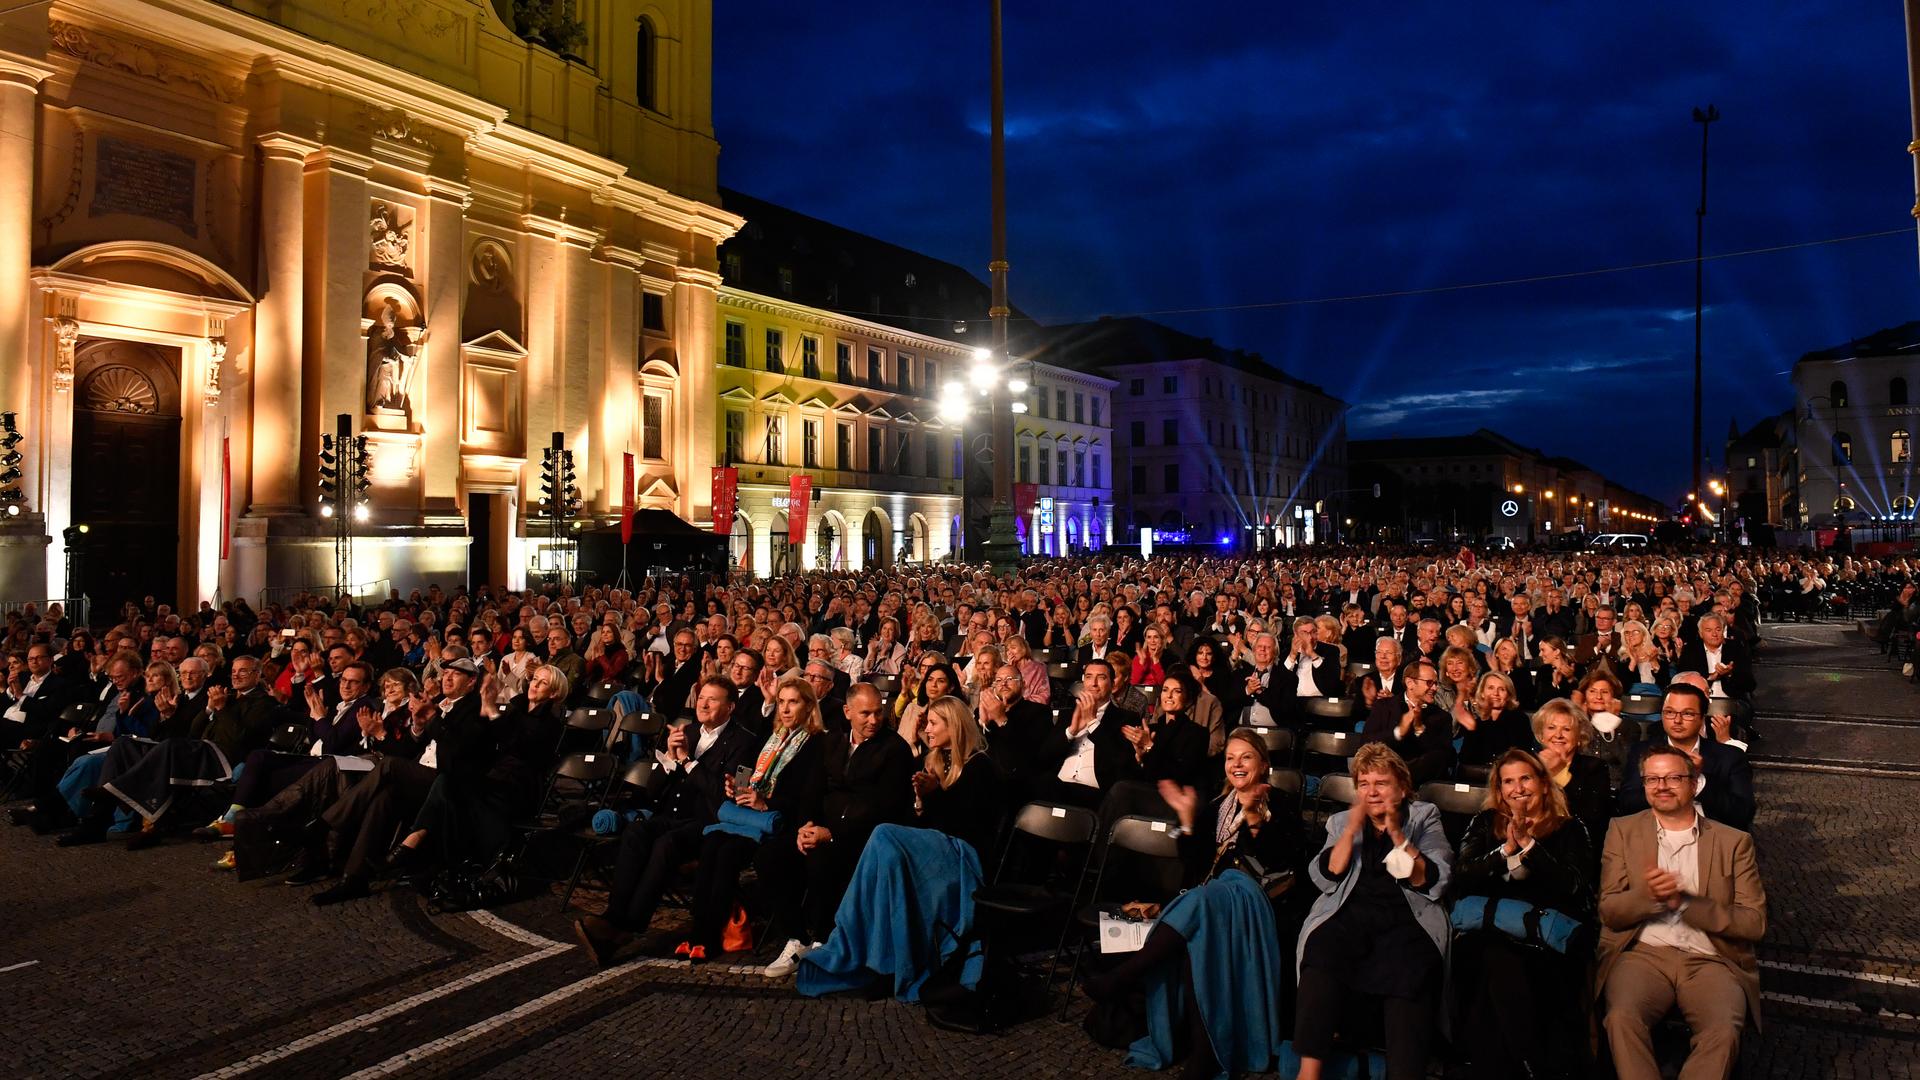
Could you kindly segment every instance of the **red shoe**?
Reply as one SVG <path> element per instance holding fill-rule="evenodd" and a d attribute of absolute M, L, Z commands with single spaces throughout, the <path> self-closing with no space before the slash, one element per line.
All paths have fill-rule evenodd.
<path fill-rule="evenodd" d="M 675 949 L 674 953 L 675 957 L 686 958 L 690 957 L 693 947 L 689 941 L 682 941 Z"/>
<path fill-rule="evenodd" d="M 689 956 L 690 961 L 696 963 L 705 961 L 707 957 L 705 946 L 700 945 L 694 945 L 690 947 Z"/>

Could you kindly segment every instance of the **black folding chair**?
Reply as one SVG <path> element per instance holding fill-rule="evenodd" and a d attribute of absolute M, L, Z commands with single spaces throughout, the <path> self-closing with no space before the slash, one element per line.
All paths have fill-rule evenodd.
<path fill-rule="evenodd" d="M 1127 854 L 1151 860 L 1167 860 L 1173 864 L 1172 885 L 1157 896 L 1128 898 L 1162 902 L 1170 901 L 1179 887 L 1178 860 L 1178 844 L 1172 833 L 1174 822 L 1130 815 L 1114 821 L 1105 854 L 1087 903 L 1076 908 L 1075 920 L 1082 929 L 1082 944 L 1075 952 L 1066 989 L 1061 1016 L 1065 1016 L 1077 978 L 1077 972 L 1090 940 L 1097 943 L 1105 895 L 1103 891 L 1109 872 L 1119 859 Z"/>
<path fill-rule="evenodd" d="M 269 737 L 268 748 L 282 753 L 299 754 L 307 752 L 313 741 L 311 724 L 287 723 L 278 726 Z"/>
<path fill-rule="evenodd" d="M 1046 985 L 1050 988 L 1078 896 L 1087 875 L 1098 818 L 1091 810 L 1037 802 L 1027 804 L 1016 815 L 992 883 L 981 887 L 974 893 L 976 932 L 983 948 L 983 974 L 974 1029 L 983 1033 L 993 1025 L 995 1000 L 1013 996 L 1001 992 L 1009 963 L 998 959 L 998 940 L 1014 929 L 1029 933 L 1050 918 L 1058 917 L 1062 924 L 1048 968 Z M 1069 880 L 1061 884 L 1045 871 L 1035 880 L 1011 880 L 1009 866 L 1021 871 L 1036 865 L 1051 868 L 1062 851 L 1072 870 Z M 1071 857 L 1075 848 L 1083 848 L 1076 865 Z"/>
<path fill-rule="evenodd" d="M 1305 782 L 1305 777 L 1298 769 L 1278 767 L 1273 767 L 1269 774 L 1270 798 L 1286 797 L 1290 802 L 1293 814 L 1297 819 L 1303 809 Z"/>
<path fill-rule="evenodd" d="M 628 788 L 650 804 L 666 786 L 667 772 L 657 761 L 642 760 L 627 766 L 609 782 L 604 802 L 611 803 L 617 788 Z M 620 832 L 604 835 L 594 832 L 590 820 L 576 831 L 576 837 L 583 845 L 579 862 L 562 898 L 561 908 L 563 912 L 569 907 L 571 898 L 586 870 L 590 867 L 604 875 L 595 856 L 620 840 Z"/>
<path fill-rule="evenodd" d="M 587 691 L 586 699 L 596 705 L 604 705 L 611 700 L 614 696 L 627 688 L 622 682 L 609 680 L 597 683 Z"/>
<path fill-rule="evenodd" d="M 1628 694 L 1623 701 L 1620 710 L 1620 716 L 1636 719 L 1656 718 L 1660 715 L 1662 704 L 1661 696 L 1645 694 Z"/>
<path fill-rule="evenodd" d="M 1271 762 L 1292 763 L 1296 742 L 1294 732 L 1289 728 L 1255 728 Z"/>
<path fill-rule="evenodd" d="M 877 688 L 884 698 L 890 698 L 898 692 L 900 687 L 900 675 L 890 674 L 868 673 L 863 680 Z"/>
<path fill-rule="evenodd" d="M 1343 806 L 1352 806 L 1357 797 L 1357 791 L 1352 777 L 1343 773 L 1336 773 L 1319 776 L 1316 797 L 1320 812 L 1317 816 L 1321 821 L 1336 811 L 1328 809 L 1331 804 L 1337 803 Z"/>
<path fill-rule="evenodd" d="M 1314 727 L 1329 730 L 1349 731 L 1352 726 L 1354 699 L 1338 697 L 1312 697 L 1304 700 L 1304 711 L 1309 717 L 1326 723 L 1315 723 Z"/>
<path fill-rule="evenodd" d="M 616 717 L 613 709 L 597 707 L 578 707 L 569 712 L 556 745 L 556 754 L 565 749 L 570 739 L 584 741 L 589 745 L 599 747 L 604 746 L 609 728 L 614 724 Z"/>
<path fill-rule="evenodd" d="M 1488 789 L 1465 783 L 1431 782 L 1421 786 L 1416 796 L 1419 800 L 1433 804 L 1441 813 L 1443 828 L 1451 845 L 1457 847 L 1468 822 L 1485 808 Z"/>
<path fill-rule="evenodd" d="M 610 728 L 608 736 L 608 749 L 623 757 L 627 756 L 624 744 L 630 736 L 639 736 L 643 741 L 643 756 L 646 747 L 651 747 L 653 739 L 665 728 L 663 721 L 648 710 L 642 709 L 625 714 Z"/>
<path fill-rule="evenodd" d="M 535 835 L 545 834 L 568 837 L 576 841 L 576 851 L 570 871 L 564 879 L 568 883 L 559 909 L 565 913 L 595 838 L 591 831 L 591 818 L 594 812 L 603 807 L 618 760 L 613 755 L 602 751 L 594 753 L 575 753 L 562 758 L 551 773 L 534 818 L 520 826 L 523 850 Z M 580 815 L 582 821 L 575 823 L 574 814 Z"/>
<path fill-rule="evenodd" d="M 99 703 L 94 701 L 71 702 L 58 713 L 55 730 L 48 734 L 56 737 L 75 727 L 85 733 L 94 730 L 100 708 Z M 7 783 L 0 790 L 0 802 L 10 801 L 15 798 L 17 788 L 27 777 L 26 766 L 33 752 L 14 746 L 4 751 L 4 760 L 8 770 Z"/>
<path fill-rule="evenodd" d="M 1302 744 L 1302 755 L 1301 768 L 1307 775 L 1318 775 L 1324 772 L 1345 771 L 1347 763 L 1362 745 L 1359 735 L 1343 731 L 1316 731 L 1308 733 Z M 1317 769 L 1310 766 L 1316 758 L 1338 763 L 1336 768 Z"/>

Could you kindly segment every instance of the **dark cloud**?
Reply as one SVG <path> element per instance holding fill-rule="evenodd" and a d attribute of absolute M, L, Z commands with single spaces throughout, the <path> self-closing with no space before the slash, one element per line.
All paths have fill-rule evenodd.
<path fill-rule="evenodd" d="M 1081 2 L 1007 6 L 1010 238 L 1015 302 L 1053 320 L 1427 288 L 1690 256 L 1698 185 L 1696 104 L 1717 103 L 1708 250 L 1732 251 L 1910 226 L 1906 66 L 1898 11 L 1857 0 L 1770 10 L 1736 3 L 1571 5 L 1270 4 L 1219 1 L 1173 21 L 1164 6 Z M 1262 353 L 1354 402 L 1354 433 L 1430 434 L 1488 425 L 1607 470 L 1654 494 L 1684 491 L 1691 418 L 1692 267 L 1683 265 L 1628 273 L 1387 299 L 1161 316 L 1174 326 Z M 715 109 L 724 183 L 984 272 L 987 247 L 986 4 L 896 5 L 853 0 L 822 9 L 754 2 L 716 5 Z M 1788 404 L 1785 371 L 1799 354 L 1914 317 L 1915 241 L 1910 235 L 1708 264 L 1706 442 Z"/>

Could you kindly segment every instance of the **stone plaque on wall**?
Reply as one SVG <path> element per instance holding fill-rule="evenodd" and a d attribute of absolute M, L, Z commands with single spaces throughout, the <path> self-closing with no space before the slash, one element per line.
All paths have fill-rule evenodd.
<path fill-rule="evenodd" d="M 89 215 L 128 214 L 160 221 L 197 237 L 198 164 L 193 157 L 134 142 L 102 135 L 95 144 L 93 197 L 89 209 Z"/>

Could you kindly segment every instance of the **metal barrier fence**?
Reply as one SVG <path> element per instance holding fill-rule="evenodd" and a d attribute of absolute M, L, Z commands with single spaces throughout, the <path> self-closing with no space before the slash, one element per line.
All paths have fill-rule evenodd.
<path fill-rule="evenodd" d="M 273 604 L 284 603 L 302 595 L 333 597 L 336 593 L 336 587 L 333 583 L 286 586 L 274 586 L 261 589 L 258 608 L 263 609 Z M 384 578 L 348 586 L 348 595 L 357 604 L 375 603 L 385 600 L 391 588 L 391 580 Z"/>
<path fill-rule="evenodd" d="M 89 626 L 90 598 L 83 595 L 76 598 L 57 598 L 11 601 L 0 601 L 0 617 L 17 612 L 24 612 L 27 607 L 32 606 L 38 613 L 44 614 L 50 604 L 62 604 L 64 615 L 76 626 Z"/>

